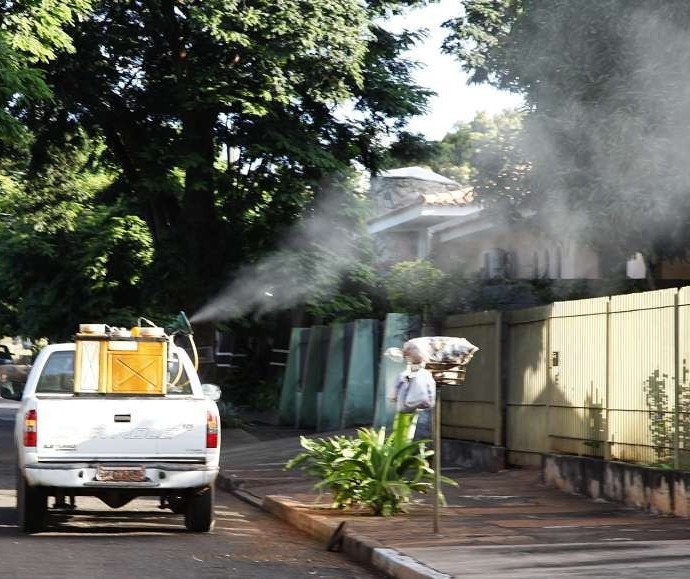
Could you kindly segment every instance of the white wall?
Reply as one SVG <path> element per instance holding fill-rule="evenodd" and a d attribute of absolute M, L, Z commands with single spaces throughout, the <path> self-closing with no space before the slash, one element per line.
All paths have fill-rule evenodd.
<path fill-rule="evenodd" d="M 522 279 L 541 277 L 569 279 L 595 279 L 599 277 L 598 257 L 589 249 L 574 242 L 557 244 L 540 234 L 525 228 L 509 232 L 495 228 L 471 236 L 458 238 L 436 246 L 440 266 L 445 269 L 450 269 L 459 262 L 463 262 L 471 274 L 485 269 L 485 254 L 494 249 L 500 249 L 509 253 L 512 266 L 511 277 Z"/>

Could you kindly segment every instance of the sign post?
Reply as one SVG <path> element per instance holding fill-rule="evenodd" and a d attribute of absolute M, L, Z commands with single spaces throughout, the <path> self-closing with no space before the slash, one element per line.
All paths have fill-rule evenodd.
<path fill-rule="evenodd" d="M 437 384 L 436 388 L 434 412 L 432 425 L 434 452 L 433 458 L 434 472 L 434 495 L 433 518 L 433 530 L 434 534 L 440 534 L 440 513 L 441 491 L 440 489 L 441 481 L 441 407 L 440 384 Z"/>

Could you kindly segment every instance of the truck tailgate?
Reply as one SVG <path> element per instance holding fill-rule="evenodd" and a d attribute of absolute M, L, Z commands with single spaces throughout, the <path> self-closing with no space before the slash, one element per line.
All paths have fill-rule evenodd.
<path fill-rule="evenodd" d="M 186 398 L 84 398 L 65 398 L 40 398 L 37 402 L 38 460 L 47 462 L 100 461 L 203 461 L 205 457 L 206 425 L 206 400 Z"/>

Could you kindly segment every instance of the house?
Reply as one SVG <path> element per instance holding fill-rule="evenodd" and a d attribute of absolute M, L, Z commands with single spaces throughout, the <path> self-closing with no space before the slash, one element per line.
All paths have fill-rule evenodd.
<path fill-rule="evenodd" d="M 385 266 L 401 261 L 427 258 L 431 252 L 432 228 L 458 218 L 468 217 L 481 211 L 479 206 L 474 202 L 472 189 L 463 189 L 454 181 L 419 166 L 385 171 L 371 180 L 370 197 L 375 209 L 375 215 L 367 222 L 367 229 L 376 242 L 381 264 Z"/>
<path fill-rule="evenodd" d="M 531 218 L 535 214 L 525 212 L 520 224 L 502 222 L 484 212 L 475 198 L 471 188 L 462 187 L 452 180 L 422 167 L 407 167 L 383 172 L 372 179 L 369 194 L 376 213 L 367 223 L 368 231 L 375 239 L 383 268 L 402 261 L 433 257 L 436 264 L 446 272 L 462 266 L 469 273 L 478 273 L 488 278 L 504 277 L 522 279 L 548 278 L 553 279 L 597 279 L 601 277 L 599 256 L 591 249 L 577 240 L 554 240 L 543 233 Z M 628 277 L 644 277 L 644 263 L 641 270 L 639 257 L 628 262 Z"/>

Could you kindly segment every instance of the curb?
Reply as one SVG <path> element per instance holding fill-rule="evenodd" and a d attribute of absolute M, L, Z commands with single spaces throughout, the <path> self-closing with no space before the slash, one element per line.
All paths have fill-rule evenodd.
<path fill-rule="evenodd" d="M 232 494 L 241 500 L 265 511 L 306 533 L 326 545 L 329 551 L 340 551 L 354 561 L 374 568 L 396 579 L 452 579 L 453 576 L 438 571 L 394 549 L 386 547 L 377 541 L 349 530 L 345 522 L 324 521 L 307 513 L 303 505 L 287 497 L 272 495 L 261 498 L 244 489 L 242 480 L 234 477 L 227 478 L 220 472 L 216 483 L 219 488 Z"/>
<path fill-rule="evenodd" d="M 234 477 L 228 478 L 221 474 L 220 473 L 216 479 L 216 487 L 232 494 L 241 500 L 259 509 L 263 509 L 263 499 L 243 489 L 243 481 Z"/>

